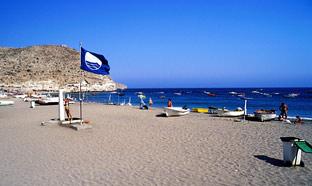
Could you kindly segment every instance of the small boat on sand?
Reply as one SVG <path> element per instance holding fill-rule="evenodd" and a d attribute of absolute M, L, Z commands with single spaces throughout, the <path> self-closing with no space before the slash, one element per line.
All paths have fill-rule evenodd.
<path fill-rule="evenodd" d="M 36 101 L 37 104 L 42 105 L 55 105 L 59 104 L 59 97 L 45 97 L 47 98 L 43 98 Z"/>
<path fill-rule="evenodd" d="M 211 107 L 208 107 L 208 114 L 216 114 L 220 112 L 226 108 L 218 108 L 213 106 L 209 106 Z"/>
<path fill-rule="evenodd" d="M 256 119 L 262 122 L 264 121 L 268 121 L 273 120 L 277 117 L 276 116 L 275 110 L 266 110 L 260 109 L 262 110 L 256 110 L 254 113 L 254 115 L 255 119 Z"/>
<path fill-rule="evenodd" d="M 239 107 L 235 110 L 231 110 L 225 109 L 217 110 L 217 116 L 222 117 L 234 117 L 243 116 L 244 114 L 244 110 L 241 108 Z"/>
<path fill-rule="evenodd" d="M 192 112 L 203 113 L 208 113 L 208 108 L 192 108 Z"/>
<path fill-rule="evenodd" d="M 13 105 L 14 103 L 14 101 L 4 100 L 0 100 L 0 106 L 2 106 Z"/>
<path fill-rule="evenodd" d="M 190 109 L 179 107 L 164 107 L 164 112 L 167 117 L 172 116 L 181 116 L 186 115 L 190 113 Z"/>

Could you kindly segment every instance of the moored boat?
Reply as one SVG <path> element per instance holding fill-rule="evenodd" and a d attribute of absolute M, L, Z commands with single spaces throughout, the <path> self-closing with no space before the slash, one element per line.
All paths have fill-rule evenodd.
<path fill-rule="evenodd" d="M 172 116 L 181 116 L 186 115 L 190 113 L 190 109 L 186 109 L 181 107 L 164 107 L 164 112 L 167 117 Z"/>
<path fill-rule="evenodd" d="M 174 95 L 181 96 L 183 94 L 180 92 L 177 92 L 173 93 Z"/>
<path fill-rule="evenodd" d="M 277 117 L 276 116 L 275 110 L 266 110 L 260 109 L 262 110 L 256 110 L 254 113 L 255 118 L 258 120 L 263 122 L 264 121 L 268 121 L 273 120 Z"/>
<path fill-rule="evenodd" d="M 204 91 L 203 93 L 211 97 L 215 97 L 217 95 L 215 93 L 207 92 L 209 91 Z"/>
<path fill-rule="evenodd" d="M 0 100 L 0 106 L 2 106 L 13 105 L 14 103 L 14 101 L 4 100 Z"/>
<path fill-rule="evenodd" d="M 229 94 L 234 95 L 240 94 L 239 93 L 232 91 L 230 92 L 229 93 Z"/>
<path fill-rule="evenodd" d="M 289 93 L 291 94 L 284 95 L 284 97 L 289 98 L 294 98 L 300 95 L 299 93 Z"/>

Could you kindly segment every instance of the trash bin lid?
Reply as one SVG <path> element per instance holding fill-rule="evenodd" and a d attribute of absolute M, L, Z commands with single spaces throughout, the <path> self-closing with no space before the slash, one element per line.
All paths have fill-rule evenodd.
<path fill-rule="evenodd" d="M 296 140 L 295 145 L 304 152 L 308 153 L 312 153 L 312 146 L 307 142 L 303 140 L 301 141 L 297 141 Z"/>
<path fill-rule="evenodd" d="M 301 140 L 299 138 L 295 137 L 280 137 L 281 141 L 286 142 L 288 142 L 296 140 Z"/>

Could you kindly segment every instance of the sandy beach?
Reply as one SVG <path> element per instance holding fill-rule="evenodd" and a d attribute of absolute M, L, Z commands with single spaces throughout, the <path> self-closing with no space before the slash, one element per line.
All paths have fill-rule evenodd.
<path fill-rule="evenodd" d="M 124 106 L 112 106 L 89 103 L 84 104 L 83 111 L 84 118 L 91 121 L 93 128 L 79 131 L 53 124 L 46 126 L 40 126 L 41 122 L 57 117 L 58 111 L 56 106 L 38 106 L 33 109 L 29 108 L 29 104 L 16 99 L 14 106 L 0 107 L 0 145 L 1 149 L 0 158 L 0 185 L 180 185 L 312 185 L 312 154 L 303 154 L 302 158 L 306 167 L 283 167 L 283 160 L 281 136 L 295 136 L 306 140 L 312 144 L 312 125 L 308 124 L 298 125 L 293 125 L 277 122 L 236 122 L 230 119 L 210 117 L 206 114 L 192 113 L 186 116 L 166 118 L 156 116 L 161 113 L 160 109 L 145 110 Z M 74 116 L 79 117 L 79 103 L 70 106 Z"/>

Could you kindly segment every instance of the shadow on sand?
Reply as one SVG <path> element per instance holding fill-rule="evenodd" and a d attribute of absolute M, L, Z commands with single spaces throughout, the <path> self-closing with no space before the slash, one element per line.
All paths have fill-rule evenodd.
<path fill-rule="evenodd" d="M 253 156 L 268 163 L 275 166 L 282 167 L 289 167 L 289 165 L 283 162 L 285 161 L 282 160 L 273 158 L 263 155 L 255 155 Z"/>
<path fill-rule="evenodd" d="M 160 113 L 162 114 L 157 114 L 156 117 L 167 117 L 165 113 Z"/>

